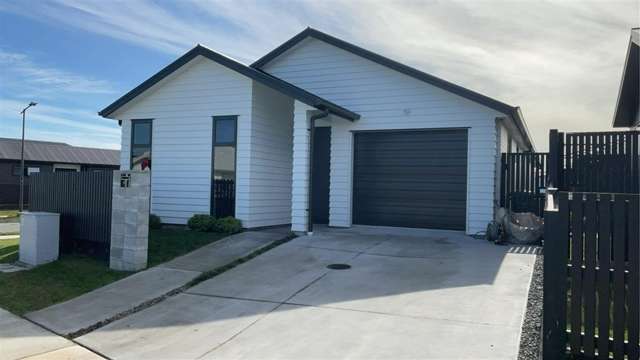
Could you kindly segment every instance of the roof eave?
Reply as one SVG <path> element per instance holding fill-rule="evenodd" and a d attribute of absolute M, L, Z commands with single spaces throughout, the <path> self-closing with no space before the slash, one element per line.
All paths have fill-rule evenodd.
<path fill-rule="evenodd" d="M 524 138 L 533 149 L 533 144 L 529 136 L 527 128 L 519 108 L 507 104 L 474 91 L 452 83 L 398 62 L 322 32 L 312 28 L 308 27 L 267 54 L 250 65 L 254 68 L 261 68 L 287 51 L 306 38 L 311 37 L 325 42 L 402 73 L 465 98 L 512 117 L 517 124 Z"/>
<path fill-rule="evenodd" d="M 520 107 L 514 107 L 511 112 L 511 116 L 515 123 L 521 135 L 525 141 L 531 152 L 535 152 L 535 146 L 532 140 L 527 126 L 521 111 Z"/>
<path fill-rule="evenodd" d="M 314 107 L 322 106 L 332 113 L 351 120 L 357 120 L 360 115 L 308 92 L 271 75 L 265 73 L 257 69 L 249 67 L 223 55 L 217 53 L 199 44 L 176 60 L 99 112 L 100 116 L 107 118 L 116 111 L 190 61 L 197 56 L 202 56 L 211 60 L 263 84 Z"/>
<path fill-rule="evenodd" d="M 638 88 L 640 80 L 640 49 L 639 40 L 634 41 L 634 33 L 632 33 L 628 46 L 619 87 L 618 95 L 612 121 L 612 127 L 620 128 L 621 127 L 632 127 L 638 116 L 638 97 L 640 96 Z"/>

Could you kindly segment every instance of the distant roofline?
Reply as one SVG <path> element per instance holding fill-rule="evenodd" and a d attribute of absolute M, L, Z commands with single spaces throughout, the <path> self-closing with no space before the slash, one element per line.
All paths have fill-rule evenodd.
<path fill-rule="evenodd" d="M 77 164 L 86 165 L 109 166 L 119 166 L 120 161 L 119 158 L 120 150 L 101 148 L 76 146 L 61 142 L 25 139 L 26 148 L 31 144 L 35 146 L 42 145 L 58 147 L 55 151 L 63 151 L 68 153 L 72 153 L 76 156 L 81 158 L 87 156 L 86 151 L 92 151 L 92 156 L 98 154 L 101 156 L 113 157 L 112 162 L 106 162 L 102 160 L 98 161 L 82 161 L 71 159 L 56 158 L 52 156 L 55 159 L 46 159 L 42 158 L 36 159 L 29 158 L 29 149 L 25 148 L 25 161 L 33 162 L 46 163 Z M 22 139 L 16 138 L 12 138 L 0 137 L 0 161 L 20 161 L 20 155 L 11 156 L 10 148 L 6 147 L 8 143 L 20 143 Z M 88 158 L 80 160 L 90 160 Z"/>
<path fill-rule="evenodd" d="M 25 142 L 36 142 L 46 144 L 59 145 L 61 145 L 74 146 L 67 143 L 43 140 L 37 140 L 25 139 Z M 21 140 L 20 138 L 16 138 L 0 137 L 0 141 L 4 141 L 7 140 L 12 141 L 16 141 L 20 142 Z M 95 148 L 98 149 L 100 148 Z"/>

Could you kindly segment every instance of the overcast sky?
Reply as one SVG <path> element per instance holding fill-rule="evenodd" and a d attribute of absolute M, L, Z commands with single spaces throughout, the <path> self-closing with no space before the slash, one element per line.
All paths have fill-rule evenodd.
<path fill-rule="evenodd" d="M 293 1 L 72 1 L 12 1 L 0 0 L 0 136 L 18 137 L 20 133 L 19 109 L 31 100 L 41 103 L 30 111 L 27 138 L 63 141 L 78 145 L 119 148 L 119 129 L 113 121 L 99 118 L 96 112 L 153 74 L 198 42 L 247 63 L 251 62 L 305 28 L 310 26 L 468 88 L 521 108 L 538 150 L 545 150 L 548 130 L 554 128 L 570 131 L 605 130 L 610 128 L 631 27 L 640 26 L 640 1 Z"/>

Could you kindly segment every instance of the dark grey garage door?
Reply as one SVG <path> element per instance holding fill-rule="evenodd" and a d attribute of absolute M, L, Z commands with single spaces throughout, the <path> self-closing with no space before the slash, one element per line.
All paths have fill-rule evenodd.
<path fill-rule="evenodd" d="M 353 223 L 358 224 L 406 227 L 465 230 L 466 208 L 467 154 L 467 129 L 447 129 L 443 130 L 415 131 L 361 132 L 355 134 Z"/>

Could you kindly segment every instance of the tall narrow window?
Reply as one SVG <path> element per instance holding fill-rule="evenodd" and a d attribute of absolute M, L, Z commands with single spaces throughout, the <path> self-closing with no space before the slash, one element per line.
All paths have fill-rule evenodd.
<path fill-rule="evenodd" d="M 212 193 L 211 214 L 217 217 L 235 216 L 235 195 L 236 161 L 236 130 L 237 116 L 215 116 L 213 119 L 213 142 L 212 167 L 213 171 L 212 178 Z"/>
<path fill-rule="evenodd" d="M 150 119 L 146 119 L 144 120 L 132 120 L 131 131 L 131 170 L 137 170 L 148 171 L 151 167 L 151 155 L 152 133 L 152 123 Z"/>

